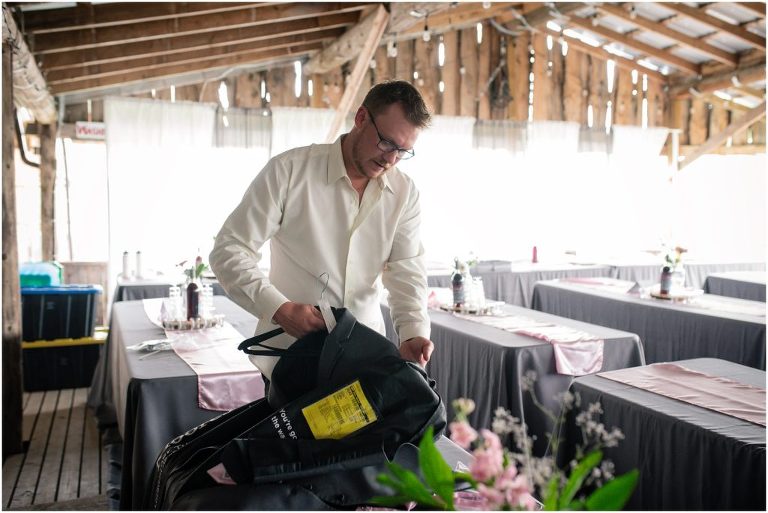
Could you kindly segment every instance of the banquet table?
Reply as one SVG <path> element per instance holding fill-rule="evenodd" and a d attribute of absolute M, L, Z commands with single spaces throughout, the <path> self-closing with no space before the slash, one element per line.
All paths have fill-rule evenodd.
<path fill-rule="evenodd" d="M 697 289 L 703 288 L 706 277 L 714 273 L 737 271 L 765 271 L 765 262 L 744 263 L 704 262 L 683 260 L 683 264 L 686 274 L 685 285 Z M 616 279 L 634 281 L 644 286 L 659 283 L 660 271 L 664 261 L 653 261 L 607 260 L 604 264 L 611 266 L 612 270 L 610 276 Z"/>
<path fill-rule="evenodd" d="M 151 323 L 145 312 L 142 301 L 126 301 L 113 304 L 113 323 L 111 360 L 108 367 L 119 431 L 123 441 L 123 454 L 120 510 L 138 509 L 148 488 L 154 462 L 167 443 L 177 436 L 207 420 L 217 417 L 221 412 L 202 409 L 198 405 L 198 390 L 197 377 L 191 368 L 172 351 L 163 351 L 147 357 L 145 353 L 128 350 L 128 346 L 147 340 L 161 338 L 163 330 Z M 225 297 L 214 297 L 214 303 L 217 313 L 225 314 L 225 319 L 246 338 L 251 336 L 255 330 L 257 319 Z M 436 445 L 453 469 L 460 462 L 468 466 L 472 456 L 443 436 Z"/>
<path fill-rule="evenodd" d="M 504 302 L 508 304 L 530 308 L 531 304 L 533 288 L 537 281 L 568 277 L 584 277 L 607 276 L 611 275 L 611 268 L 605 265 L 591 264 L 580 264 L 561 262 L 553 263 L 522 261 L 513 262 L 500 260 L 493 261 L 482 261 L 469 269 L 472 276 L 482 278 L 484 291 L 487 298 Z M 430 287 L 451 287 L 451 274 L 430 274 L 427 279 Z"/>
<path fill-rule="evenodd" d="M 715 273 L 708 275 L 704 284 L 704 291 L 708 293 L 750 300 L 766 302 L 766 273 L 763 271 L 730 271 L 732 272 Z"/>
<path fill-rule="evenodd" d="M 202 409 L 198 405 L 198 391 L 197 378 L 193 370 L 172 351 L 163 351 L 150 355 L 125 349 L 129 346 L 145 341 L 164 337 L 163 330 L 150 322 L 141 301 L 124 301 L 113 304 L 110 340 L 111 349 L 108 371 L 117 423 L 123 442 L 123 455 L 120 509 L 135 509 L 141 502 L 147 486 L 152 467 L 161 450 L 170 440 L 205 421 L 218 416 L 221 412 Z M 215 311 L 225 315 L 225 320 L 246 338 L 254 334 L 257 319 L 225 297 L 214 298 Z M 238 352 L 236 345 L 231 350 Z M 242 352 L 242 358 L 248 357 Z"/>
<path fill-rule="evenodd" d="M 615 426 L 621 429 L 625 437 L 616 448 L 605 448 L 605 457 L 615 464 L 616 476 L 635 468 L 639 470 L 638 484 L 625 509 L 632 510 L 766 510 L 766 431 L 765 426 L 603 377 L 599 373 L 575 379 L 570 391 L 581 394 L 581 406 L 571 412 L 567 419 L 561 446 L 560 463 L 567 462 L 577 444 L 581 443 L 581 430 L 575 426 L 575 416 L 591 403 L 599 401 L 603 411 L 600 420 L 609 431 Z M 766 372 L 718 359 L 703 358 L 674 362 L 679 365 L 711 376 L 722 377 L 763 390 L 763 412 Z"/>
<path fill-rule="evenodd" d="M 167 280 L 151 279 L 127 281 L 119 280 L 113 296 L 113 302 L 145 299 L 165 297 L 169 297 L 169 288 L 173 285 L 178 285 Z M 226 295 L 223 288 L 217 280 L 204 280 L 202 283 L 211 284 L 214 295 Z"/>
<path fill-rule="evenodd" d="M 763 370 L 766 362 L 766 328 L 765 305 L 757 302 L 705 294 L 684 303 L 646 297 L 631 293 L 621 294 L 584 283 L 553 280 L 538 283 L 534 289 L 533 309 L 599 325 L 636 333 L 643 342 L 647 363 L 664 362 L 703 357 L 719 358 Z"/>
<path fill-rule="evenodd" d="M 557 373 L 552 344 L 525 335 L 514 333 L 461 318 L 444 311 L 430 310 L 431 336 L 435 349 L 427 366 L 428 375 L 436 381 L 438 391 L 444 400 L 450 421 L 453 415 L 452 400 L 464 397 L 474 400 L 477 408 L 468 418 L 475 428 L 491 428 L 494 410 L 501 406 L 526 423 L 530 434 L 538 436 L 534 447 L 536 454 L 543 454 L 547 450 L 546 435 L 553 429 L 553 423 L 534 403 L 529 392 L 523 390 L 521 379 L 527 371 L 535 371 L 537 376 L 534 386 L 537 399 L 556 415 L 560 413 L 560 403 L 556 396 L 566 391 L 574 377 Z M 564 326 L 596 335 L 604 340 L 604 354 L 603 369 L 618 369 L 646 364 L 640 339 L 634 334 L 572 320 L 511 305 L 504 305 L 501 310 L 507 314 L 524 316 L 535 320 Z M 385 317 L 389 339 L 396 340 L 388 312 L 385 307 Z"/>

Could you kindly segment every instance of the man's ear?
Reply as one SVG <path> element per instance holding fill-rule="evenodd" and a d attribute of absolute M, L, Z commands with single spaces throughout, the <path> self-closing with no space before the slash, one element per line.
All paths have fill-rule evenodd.
<path fill-rule="evenodd" d="M 358 109 L 355 115 L 354 123 L 357 128 L 361 128 L 363 123 L 368 115 L 367 109 L 361 105 Z"/>

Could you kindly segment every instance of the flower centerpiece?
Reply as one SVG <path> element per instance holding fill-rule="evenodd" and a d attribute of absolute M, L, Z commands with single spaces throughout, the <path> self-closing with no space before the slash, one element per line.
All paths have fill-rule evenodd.
<path fill-rule="evenodd" d="M 205 263 L 203 261 L 202 257 L 198 255 L 195 259 L 193 264 L 189 267 L 185 268 L 187 264 L 187 259 L 181 262 L 176 266 L 182 268 L 184 275 L 186 276 L 187 282 L 200 281 L 204 273 L 209 270 L 209 266 Z"/>
<path fill-rule="evenodd" d="M 475 430 L 468 422 L 468 416 L 474 409 L 474 402 L 468 399 L 454 400 L 455 419 L 449 424 L 451 441 L 472 452 L 474 459 L 467 472 L 452 471 L 434 445 L 432 428 L 428 429 L 419 446 L 419 466 L 424 479 L 392 462 L 387 466 L 391 473 L 379 475 L 379 482 L 395 490 L 394 497 L 377 497 L 374 502 L 383 506 L 399 506 L 411 501 L 431 509 L 450 510 L 472 509 L 487 510 L 618 510 L 622 508 L 635 488 L 639 474 L 636 469 L 616 477 L 612 462 L 603 459 L 603 448 L 616 446 L 623 437 L 619 429 L 608 430 L 594 418 L 603 412 L 599 403 L 591 404 L 574 418 L 583 438 L 574 458 L 564 469 L 557 466 L 558 435 L 567 412 L 580 403 L 579 396 L 566 392 L 560 397 L 563 408 L 550 435 L 552 455 L 541 457 L 532 456 L 533 441 L 527 434 L 525 424 L 501 407 L 495 411 L 492 429 Z M 474 492 L 453 492 L 460 481 L 470 484 Z M 524 388 L 534 395 L 531 385 L 534 375 L 529 372 L 524 379 Z M 504 442 L 511 434 L 516 451 L 510 450 Z M 534 396 L 534 402 L 541 407 Z"/>
<path fill-rule="evenodd" d="M 671 281 L 672 290 L 680 290 L 684 288 L 686 275 L 683 263 L 683 254 L 687 252 L 687 249 L 679 246 L 677 246 L 672 249 L 667 248 L 665 252 L 664 266 L 669 267 L 672 274 Z"/>

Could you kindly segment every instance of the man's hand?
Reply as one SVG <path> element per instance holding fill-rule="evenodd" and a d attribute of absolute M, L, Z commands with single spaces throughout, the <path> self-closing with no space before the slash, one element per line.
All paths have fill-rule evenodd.
<path fill-rule="evenodd" d="M 429 360 L 434 349 L 434 346 L 433 342 L 423 337 L 415 337 L 401 342 L 399 349 L 401 356 L 405 359 L 415 362 L 424 367 Z"/>
<path fill-rule="evenodd" d="M 283 328 L 287 334 L 297 338 L 300 338 L 310 333 L 325 329 L 325 323 L 319 310 L 312 305 L 290 302 L 286 302 L 280 306 L 274 315 L 273 320 Z"/>

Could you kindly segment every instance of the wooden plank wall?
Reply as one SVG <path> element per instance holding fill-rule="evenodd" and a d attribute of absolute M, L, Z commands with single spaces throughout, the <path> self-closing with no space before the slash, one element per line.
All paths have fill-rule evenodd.
<path fill-rule="evenodd" d="M 741 115 L 743 111 L 729 111 L 701 99 L 670 99 L 663 84 L 650 76 L 643 91 L 643 68 L 638 66 L 637 80 L 633 82 L 631 70 L 616 66 L 613 90 L 608 92 L 606 60 L 570 47 L 565 57 L 558 37 L 554 38 L 552 48 L 547 48 L 547 34 L 524 32 L 516 36 L 501 34 L 485 22 L 481 44 L 477 44 L 477 31 L 474 27 L 432 36 L 428 42 L 420 37 L 396 43 L 396 56 L 389 56 L 385 44 L 379 47 L 369 67 L 357 102 L 361 100 L 369 86 L 387 79 L 408 80 L 418 86 L 428 104 L 436 114 L 470 116 L 483 120 L 493 119 L 528 120 L 530 71 L 534 73 L 533 120 L 565 120 L 586 124 L 588 107 L 592 107 L 594 128 L 605 127 L 608 102 L 612 105 L 612 124 L 640 126 L 642 119 L 643 98 L 647 100 L 647 126 L 664 126 L 681 129 L 681 145 L 699 144 Z M 293 65 L 224 77 L 230 91 L 230 102 L 234 107 L 256 108 L 274 106 L 336 108 L 343 94 L 346 80 L 354 63 L 350 62 L 325 74 L 302 78 L 302 92 L 298 99 L 294 93 L 295 75 Z M 219 79 L 203 84 L 183 86 L 176 89 L 176 100 L 218 102 Z M 752 126 L 751 139 L 754 145 L 765 144 L 765 119 Z M 67 106 L 67 115 L 70 120 L 85 119 L 77 107 Z M 441 38 L 445 47 L 445 65 L 438 66 L 438 48 Z M 270 97 L 269 104 L 261 98 L 260 85 L 265 80 Z M 733 140 L 734 145 L 747 144 L 747 131 Z M 171 93 L 167 89 L 156 91 L 156 98 L 169 99 Z M 96 120 L 103 109 L 94 101 L 93 113 Z M 307 81 L 313 79 L 314 95 L 307 95 Z M 445 88 L 442 92 L 438 89 L 441 80 Z"/>

